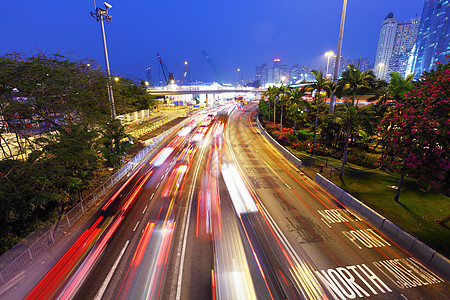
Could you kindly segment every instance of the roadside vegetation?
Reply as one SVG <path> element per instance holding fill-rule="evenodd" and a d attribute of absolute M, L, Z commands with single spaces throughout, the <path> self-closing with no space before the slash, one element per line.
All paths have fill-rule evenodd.
<path fill-rule="evenodd" d="M 324 78 L 322 72 L 312 71 L 316 78 L 314 85 L 302 88 L 270 87 L 259 104 L 260 118 L 267 131 L 283 145 L 291 149 L 294 154 L 307 159 L 319 158 L 334 166 L 331 180 L 400 226 L 445 255 L 450 256 L 449 244 L 450 236 L 449 224 L 450 214 L 449 194 L 450 190 L 449 174 L 450 166 L 449 154 L 450 100 L 450 62 L 440 62 L 433 71 L 423 73 L 420 80 L 413 81 L 413 75 L 403 78 L 397 73 L 392 73 L 390 82 L 377 80 L 371 71 L 361 72 L 353 65 L 349 65 L 338 81 L 334 83 Z M 328 114 L 329 106 L 322 100 L 332 94 L 349 99 L 343 104 L 336 105 L 334 114 Z M 357 95 L 373 95 L 371 105 L 358 105 Z M 313 101 L 305 101 L 309 94 Z"/>
<path fill-rule="evenodd" d="M 120 167 L 122 157 L 132 145 L 120 121 L 111 119 L 106 86 L 107 76 L 94 61 L 59 55 L 48 55 L 40 52 L 30 56 L 13 53 L 0 57 L 0 150 L 4 159 L 0 161 L 0 255 L 22 238 L 50 219 L 56 219 L 66 210 L 80 201 L 85 193 L 94 187 L 94 183 L 106 168 L 114 169 Z M 113 88 L 117 114 L 121 114 L 153 107 L 153 99 L 146 93 L 144 82 L 135 82 L 126 77 L 113 82 Z"/>

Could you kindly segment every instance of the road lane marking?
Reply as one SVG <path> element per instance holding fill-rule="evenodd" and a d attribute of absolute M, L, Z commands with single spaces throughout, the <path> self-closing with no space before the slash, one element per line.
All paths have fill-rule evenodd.
<path fill-rule="evenodd" d="M 151 201 L 152 199 L 154 195 L 154 194 L 153 192 L 150 198 Z"/>
<path fill-rule="evenodd" d="M 157 190 L 160 184 L 159 182 L 156 187 Z"/>
<path fill-rule="evenodd" d="M 142 213 L 144 214 L 148 206 L 145 206 L 145 207 Z"/>
<path fill-rule="evenodd" d="M 190 188 L 188 199 L 189 199 L 189 207 L 187 217 L 185 222 L 183 222 L 183 226 L 185 226 L 184 230 L 183 245 L 182 243 L 181 257 L 179 261 L 180 263 L 178 279 L 177 283 L 177 287 L 176 300 L 181 300 L 181 290 L 183 271 L 185 257 L 187 240 L 187 236 L 189 228 L 189 223 L 191 212 L 192 204 L 192 200 L 195 187 L 195 182 L 196 182 L 202 159 L 205 151 L 205 147 L 203 147 L 199 154 L 200 157 L 197 161 L 197 163 L 193 178 L 193 183 Z M 180 231 L 183 232 L 183 227 Z M 179 251 L 179 246 L 178 249 Z"/>
<path fill-rule="evenodd" d="M 100 300 L 102 297 L 116 269 L 118 264 L 126 249 L 129 243 L 129 241 L 128 239 L 115 262 L 102 285 L 98 291 L 94 299 L 95 300 Z"/>
<path fill-rule="evenodd" d="M 133 232 L 136 231 L 138 225 L 140 221 L 137 221 L 137 222 L 133 230 Z"/>
<path fill-rule="evenodd" d="M 288 189 L 292 190 L 290 186 L 286 183 L 285 184 L 288 188 Z"/>

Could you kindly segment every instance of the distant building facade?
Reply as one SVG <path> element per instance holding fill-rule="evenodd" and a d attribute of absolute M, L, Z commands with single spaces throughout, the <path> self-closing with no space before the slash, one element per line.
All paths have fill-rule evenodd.
<path fill-rule="evenodd" d="M 261 66 L 257 66 L 256 69 L 255 75 L 255 79 L 259 81 L 261 85 L 264 85 L 268 83 L 268 69 L 266 64 L 264 62 Z"/>
<path fill-rule="evenodd" d="M 379 38 L 374 68 L 375 74 L 379 79 L 390 80 L 389 74 L 392 72 L 397 72 L 404 76 L 406 75 L 410 58 L 413 54 L 413 51 L 417 36 L 420 18 L 418 17 L 414 17 L 407 21 L 399 22 L 394 18 L 392 13 L 389 13 L 382 23 Z"/>
<path fill-rule="evenodd" d="M 393 13 L 389 13 L 382 23 L 380 31 L 379 39 L 377 49 L 375 61 L 375 74 L 377 78 L 381 79 L 385 79 L 387 78 L 389 62 L 392 55 L 393 48 L 395 40 L 396 33 L 397 27 L 397 20 L 393 18 Z"/>
<path fill-rule="evenodd" d="M 415 17 L 406 22 L 398 22 L 397 26 L 396 35 L 391 58 L 390 58 L 388 70 L 388 75 L 392 72 L 398 72 L 404 78 L 406 74 L 408 69 L 408 63 L 413 53 L 412 51 L 416 42 L 416 39 L 418 32 L 420 17 Z"/>
<path fill-rule="evenodd" d="M 152 80 L 152 76 L 151 69 L 149 66 L 147 69 L 146 67 L 146 81 L 147 81 L 149 86 L 153 86 Z"/>
<path fill-rule="evenodd" d="M 359 65 L 359 70 L 363 71 L 361 72 L 367 71 L 371 69 L 370 63 L 370 59 L 368 58 L 360 58 L 358 61 L 357 65 Z"/>
<path fill-rule="evenodd" d="M 296 82 L 301 80 L 300 69 L 297 63 L 290 68 L 289 77 L 289 81 L 291 84 L 295 84 Z"/>
<path fill-rule="evenodd" d="M 425 0 L 420 21 L 417 38 L 411 70 L 416 74 L 416 78 L 419 78 L 424 71 L 429 71 L 435 67 L 436 62 L 444 60 L 450 53 L 450 0 Z"/>

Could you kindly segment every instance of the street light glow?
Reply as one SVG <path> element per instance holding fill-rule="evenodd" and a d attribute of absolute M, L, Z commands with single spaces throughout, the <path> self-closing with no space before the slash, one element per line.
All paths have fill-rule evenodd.
<path fill-rule="evenodd" d="M 114 79 L 117 83 L 119 81 L 119 77 L 115 76 L 117 77 L 114 77 Z"/>
<path fill-rule="evenodd" d="M 328 77 L 329 71 L 328 72 L 329 68 L 329 63 L 331 55 L 332 56 L 334 56 L 334 52 L 330 51 L 329 51 L 325 53 L 325 56 L 327 56 L 327 64 L 326 73 L 326 77 Z"/>

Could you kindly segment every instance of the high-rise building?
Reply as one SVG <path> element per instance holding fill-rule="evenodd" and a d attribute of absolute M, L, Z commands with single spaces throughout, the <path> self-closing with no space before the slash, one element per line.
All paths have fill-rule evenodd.
<path fill-rule="evenodd" d="M 389 13 L 383 22 L 381 27 L 378 45 L 374 67 L 376 76 L 381 79 L 386 80 L 390 79 L 389 73 L 394 72 L 399 72 L 403 77 L 407 72 L 409 59 L 412 54 L 412 50 L 415 44 L 419 26 L 420 17 L 414 17 L 407 21 L 399 22 L 394 18 L 392 13 Z"/>
<path fill-rule="evenodd" d="M 295 84 L 297 81 L 301 80 L 300 69 L 297 63 L 290 68 L 289 77 L 289 81 L 291 84 Z"/>
<path fill-rule="evenodd" d="M 275 82 L 273 81 L 274 75 L 274 70 L 275 69 L 272 68 L 268 69 L 268 82 L 269 84 L 273 84 Z"/>
<path fill-rule="evenodd" d="M 288 82 L 290 82 L 290 79 L 287 64 L 281 64 L 280 69 L 280 83 L 283 79 L 285 83 Z"/>
<path fill-rule="evenodd" d="M 370 70 L 370 59 L 368 58 L 360 58 L 359 60 L 358 58 L 357 64 L 356 64 L 361 72 L 363 72 L 369 70 Z"/>
<path fill-rule="evenodd" d="M 147 68 L 146 69 L 146 81 L 147 81 L 149 86 L 153 86 L 152 81 L 152 77 L 151 68 L 149 67 Z"/>
<path fill-rule="evenodd" d="M 282 74 L 281 66 L 281 61 L 279 58 L 275 58 L 273 62 L 273 70 L 272 75 L 271 82 L 274 83 L 280 82 Z"/>
<path fill-rule="evenodd" d="M 418 31 L 420 18 L 418 17 L 412 17 L 409 21 L 405 22 L 398 22 L 397 27 L 395 40 L 393 48 L 392 55 L 389 61 L 388 74 L 392 72 L 397 72 L 404 77 L 407 71 L 409 58 L 412 56 L 412 50 L 415 44 Z"/>
<path fill-rule="evenodd" d="M 375 61 L 375 74 L 377 78 L 383 79 L 387 78 L 389 63 L 390 58 L 391 58 L 394 45 L 397 27 L 397 20 L 393 18 L 393 13 L 389 13 L 382 23 L 381 26 L 378 44 Z"/>
<path fill-rule="evenodd" d="M 357 65 L 357 63 L 349 57 L 341 56 L 340 60 L 340 64 L 338 72 L 338 77 L 346 70 L 348 65 L 351 64 Z M 336 54 L 335 57 L 334 55 L 330 61 L 329 72 L 330 73 L 332 73 L 335 68 L 336 58 Z M 327 72 L 323 72 L 325 76 L 325 74 Z"/>
<path fill-rule="evenodd" d="M 268 83 L 268 71 L 267 66 L 264 62 L 261 66 L 257 66 L 256 68 L 255 77 L 260 83 L 262 85 L 264 85 Z"/>
<path fill-rule="evenodd" d="M 418 78 L 424 71 L 428 71 L 434 68 L 436 62 L 444 60 L 450 53 L 450 0 L 425 0 L 420 21 L 414 56 L 412 63 L 414 72 Z"/>

